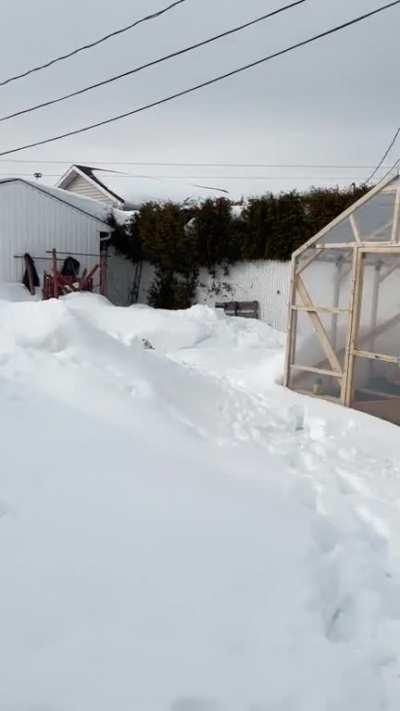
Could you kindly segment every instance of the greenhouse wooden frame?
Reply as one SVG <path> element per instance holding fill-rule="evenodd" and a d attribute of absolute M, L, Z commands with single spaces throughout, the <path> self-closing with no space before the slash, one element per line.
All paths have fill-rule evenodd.
<path fill-rule="evenodd" d="M 292 255 L 287 341 L 284 376 L 285 386 L 302 393 L 336 402 L 400 424 L 400 176 L 391 174 L 329 224 Z"/>

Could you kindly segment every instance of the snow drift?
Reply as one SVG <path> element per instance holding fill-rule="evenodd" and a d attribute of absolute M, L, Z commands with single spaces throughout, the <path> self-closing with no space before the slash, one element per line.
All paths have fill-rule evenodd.
<path fill-rule="evenodd" d="M 0 711 L 306 711 L 393 711 L 399 708 L 400 591 L 398 581 L 400 476 L 398 430 L 383 422 L 285 391 L 278 385 L 283 337 L 260 322 L 228 319 L 203 306 L 175 314 L 142 307 L 118 308 L 93 295 L 77 295 L 50 302 L 19 301 L 15 294 L 0 301 L 0 365 L 2 456 L 0 479 Z"/>

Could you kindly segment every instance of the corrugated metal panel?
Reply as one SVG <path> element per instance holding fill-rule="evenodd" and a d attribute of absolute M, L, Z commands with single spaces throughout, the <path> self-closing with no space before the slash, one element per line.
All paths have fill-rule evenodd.
<path fill-rule="evenodd" d="M 287 321 L 290 275 L 290 262 L 260 261 L 244 262 L 238 263 L 229 267 L 229 273 L 225 275 L 224 270 L 220 269 L 215 280 L 206 269 L 200 269 L 199 284 L 196 297 L 196 303 L 202 303 L 214 307 L 216 302 L 227 301 L 258 301 L 260 309 L 259 315 L 261 319 L 271 326 L 281 331 L 285 331 L 287 327 Z M 139 303 L 147 303 L 150 289 L 155 275 L 154 267 L 148 263 L 144 263 L 139 299 Z"/>
<path fill-rule="evenodd" d="M 121 306 L 128 306 L 131 304 L 130 295 L 133 285 L 136 265 L 124 257 L 118 254 L 114 250 L 110 250 L 108 262 L 108 274 L 107 281 L 108 297 L 113 304 Z"/>
<path fill-rule="evenodd" d="M 96 220 L 58 201 L 46 194 L 25 183 L 16 181 L 0 185 L 0 281 L 20 281 L 23 274 L 23 261 L 14 259 L 14 255 L 27 252 L 34 256 L 45 256 L 47 250 L 54 248 L 59 250 L 73 253 L 80 252 L 99 253 L 99 239 L 101 224 Z M 79 258 L 82 268 L 91 266 L 96 262 L 95 258 L 83 258 Z M 40 274 L 50 266 L 44 262 L 37 262 L 36 266 Z"/>
<path fill-rule="evenodd" d="M 65 189 L 65 190 L 87 197 L 97 200 L 105 204 L 110 206 L 117 205 L 117 200 L 113 200 L 109 198 L 103 193 L 99 190 L 88 180 L 87 181 L 84 177 L 77 175 Z"/>
<path fill-rule="evenodd" d="M 290 274 L 290 263 L 260 260 L 252 262 L 242 262 L 229 267 L 229 273 L 225 274 L 221 269 L 215 281 L 206 270 L 201 270 L 199 281 L 200 285 L 197 294 L 197 301 L 212 306 L 218 301 L 239 301 L 258 300 L 260 308 L 260 318 L 274 328 L 285 332 L 287 325 L 287 320 Z"/>

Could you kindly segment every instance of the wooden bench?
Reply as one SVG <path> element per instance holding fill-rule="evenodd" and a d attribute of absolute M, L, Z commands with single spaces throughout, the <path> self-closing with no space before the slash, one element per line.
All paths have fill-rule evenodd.
<path fill-rule="evenodd" d="M 234 316 L 238 317 L 258 319 L 259 317 L 259 301 L 231 301 L 229 302 L 218 302 L 214 305 L 216 309 L 222 309 L 227 316 Z"/>

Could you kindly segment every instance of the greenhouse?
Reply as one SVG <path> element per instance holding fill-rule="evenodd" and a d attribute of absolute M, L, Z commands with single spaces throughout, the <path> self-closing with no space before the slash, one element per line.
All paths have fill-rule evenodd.
<path fill-rule="evenodd" d="M 285 385 L 301 393 L 334 401 L 400 425 L 400 175 L 391 175 L 370 191 L 293 254 L 290 292 L 288 338 L 285 368 Z"/>

